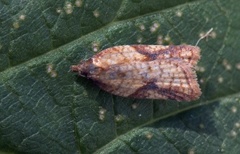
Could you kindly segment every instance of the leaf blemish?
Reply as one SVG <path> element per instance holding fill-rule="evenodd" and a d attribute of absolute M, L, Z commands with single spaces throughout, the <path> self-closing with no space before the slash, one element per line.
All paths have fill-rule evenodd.
<path fill-rule="evenodd" d="M 98 10 L 94 10 L 93 13 L 93 14 L 97 19 L 100 15 L 100 12 Z"/>
<path fill-rule="evenodd" d="M 188 150 L 188 154 L 195 154 L 194 148 L 193 150 L 192 148 Z"/>
<path fill-rule="evenodd" d="M 163 43 L 163 36 L 161 35 L 160 34 L 157 38 L 157 43 L 158 45 L 162 45 Z"/>
<path fill-rule="evenodd" d="M 238 122 L 237 122 L 234 124 L 236 128 L 240 128 L 240 123 Z"/>
<path fill-rule="evenodd" d="M 230 137 L 236 138 L 237 134 L 238 135 L 236 131 L 235 130 L 231 130 L 229 134 Z"/>
<path fill-rule="evenodd" d="M 152 139 L 153 135 L 151 132 L 148 132 L 146 135 L 147 140 L 148 139 Z"/>
<path fill-rule="evenodd" d="M 229 62 L 225 59 L 224 59 L 222 64 L 225 68 L 227 70 L 231 70 L 232 68 L 231 64 L 229 64 Z"/>
<path fill-rule="evenodd" d="M 53 64 L 48 64 L 46 68 L 46 72 L 52 77 L 55 78 L 53 77 L 57 77 L 57 73 L 53 68 Z"/>
<path fill-rule="evenodd" d="M 19 22 L 17 21 L 16 20 L 13 24 L 13 27 L 16 29 L 18 29 L 20 26 Z"/>
<path fill-rule="evenodd" d="M 145 27 L 142 23 L 139 27 L 140 30 L 143 31 L 145 30 Z"/>
<path fill-rule="evenodd" d="M 201 72 L 205 72 L 205 68 L 202 66 L 196 66 L 196 71 Z"/>
<path fill-rule="evenodd" d="M 61 8 L 57 8 L 56 11 L 56 12 L 60 14 L 61 12 L 62 14 L 62 9 Z"/>
<path fill-rule="evenodd" d="M 52 64 L 48 64 L 47 67 L 47 73 L 49 73 L 53 71 L 53 65 Z"/>
<path fill-rule="evenodd" d="M 240 128 L 240 123 L 238 122 L 236 122 L 235 125 L 236 128 Z"/>
<path fill-rule="evenodd" d="M 183 11 L 177 11 L 176 14 L 176 16 L 181 17 L 183 13 L 181 12 Z"/>
<path fill-rule="evenodd" d="M 138 103 L 134 103 L 133 105 L 132 103 L 132 109 L 134 109 L 134 110 L 140 105 Z"/>
<path fill-rule="evenodd" d="M 138 43 L 142 43 L 143 39 L 142 37 L 138 37 L 137 41 Z"/>
<path fill-rule="evenodd" d="M 201 78 L 199 81 L 200 83 L 204 83 L 204 79 Z"/>
<path fill-rule="evenodd" d="M 221 76 L 218 77 L 218 82 L 221 83 L 224 81 L 223 77 Z"/>
<path fill-rule="evenodd" d="M 237 63 L 236 65 L 236 69 L 240 70 L 240 63 Z"/>
<path fill-rule="evenodd" d="M 19 20 L 23 20 L 21 21 L 25 20 L 26 16 L 26 15 L 23 14 L 19 16 Z"/>
<path fill-rule="evenodd" d="M 105 114 L 107 110 L 104 108 L 100 106 L 99 109 L 99 120 L 103 121 L 105 118 Z"/>
<path fill-rule="evenodd" d="M 115 121 L 119 123 L 123 121 L 124 121 L 125 117 L 125 116 L 119 114 L 115 116 Z"/>
<path fill-rule="evenodd" d="M 65 4 L 64 9 L 66 13 L 67 14 L 71 14 L 73 11 L 73 6 L 71 2 L 67 1 Z"/>
<path fill-rule="evenodd" d="M 92 48 L 93 52 L 98 52 L 100 47 L 99 43 L 95 42 L 92 43 Z"/>
<path fill-rule="evenodd" d="M 83 1 L 81 0 L 76 0 L 75 3 L 75 4 L 77 7 L 81 7 L 83 3 Z"/>
<path fill-rule="evenodd" d="M 199 123 L 199 128 L 204 129 L 205 127 L 203 123 L 201 123 L 200 125 Z"/>
<path fill-rule="evenodd" d="M 237 111 L 237 107 L 235 106 L 234 105 L 231 109 L 232 113 L 236 113 Z"/>
<path fill-rule="evenodd" d="M 160 24 L 156 22 L 154 23 L 153 24 L 150 28 L 150 32 L 154 33 L 155 32 L 157 31 L 160 26 Z"/>

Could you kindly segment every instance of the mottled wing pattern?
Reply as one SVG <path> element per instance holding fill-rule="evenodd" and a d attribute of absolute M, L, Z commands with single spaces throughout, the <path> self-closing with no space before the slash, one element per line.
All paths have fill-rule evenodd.
<path fill-rule="evenodd" d="M 150 45 L 133 45 L 131 46 L 128 45 L 124 46 L 116 46 L 105 50 L 94 56 L 81 64 L 72 66 L 72 71 L 78 71 L 80 75 L 83 74 L 87 77 L 93 80 L 104 90 L 119 96 L 139 98 L 158 99 L 173 99 L 179 101 L 189 101 L 197 99 L 201 93 L 199 86 L 196 79 L 196 74 L 193 68 L 197 63 L 200 57 L 200 49 L 195 46 L 184 45 L 174 46 Z"/>
<path fill-rule="evenodd" d="M 98 85 L 104 90 L 114 94 L 126 97 L 142 98 L 157 99 L 174 99 L 180 101 L 184 100 L 188 101 L 196 99 L 199 97 L 200 90 L 197 83 L 195 74 L 192 70 L 187 63 L 183 63 L 176 59 L 165 59 L 163 60 L 156 60 L 149 62 L 135 62 L 131 63 L 131 66 L 124 64 L 112 66 L 111 68 L 103 72 L 105 75 L 97 79 L 102 82 Z"/>
<path fill-rule="evenodd" d="M 176 58 L 181 59 L 190 64 L 194 66 L 194 64 L 195 66 L 200 58 L 200 48 L 196 46 L 184 45 L 172 46 L 174 45 L 169 46 L 155 45 L 132 45 L 134 46 L 131 46 L 135 48 L 137 52 L 144 54 L 142 55 L 146 55 L 149 57 L 153 59 L 163 59 Z"/>
<path fill-rule="evenodd" d="M 113 65 L 120 64 L 127 64 L 136 61 L 146 61 L 148 57 L 145 55 L 138 52 L 136 52 L 136 50 L 134 47 L 127 45 L 123 46 L 117 46 L 106 49 L 97 54 L 92 57 L 93 61 L 93 63 L 97 66 L 102 67 L 107 69 L 109 67 Z"/>

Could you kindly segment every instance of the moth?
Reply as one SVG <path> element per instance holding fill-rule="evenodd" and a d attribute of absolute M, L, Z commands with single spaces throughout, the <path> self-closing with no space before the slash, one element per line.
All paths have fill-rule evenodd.
<path fill-rule="evenodd" d="M 130 97 L 144 99 L 169 99 L 179 101 L 192 101 L 198 99 L 201 94 L 201 91 L 198 84 L 195 70 L 195 66 L 200 58 L 200 48 L 196 46 L 186 45 L 178 45 L 176 46 L 172 45 L 168 46 L 160 45 L 124 45 L 120 46 L 116 46 L 103 50 L 89 59 L 81 61 L 78 65 L 72 65 L 71 70 L 78 73 L 79 75 L 92 80 L 102 89 L 112 94 L 124 97 Z"/>

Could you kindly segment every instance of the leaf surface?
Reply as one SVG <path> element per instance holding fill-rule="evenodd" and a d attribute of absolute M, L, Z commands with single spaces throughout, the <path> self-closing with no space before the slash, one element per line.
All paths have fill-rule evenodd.
<path fill-rule="evenodd" d="M 1 151 L 9 152 L 38 153 L 137 153 L 185 153 L 190 152 L 203 153 L 212 152 L 239 153 L 239 115 L 239 98 L 240 86 L 239 82 L 240 68 L 239 39 L 240 41 L 240 3 L 236 0 L 200 0 L 196 1 L 182 0 L 175 1 L 141 0 L 114 0 L 110 1 L 88 0 L 64 1 L 45 0 L 39 1 L 35 0 L 11 1 L 1 0 L 0 5 L 0 144 Z M 166 100 L 142 100 L 118 97 L 105 92 L 98 88 L 94 83 L 87 79 L 79 77 L 69 71 L 71 65 L 76 64 L 81 60 L 89 58 L 97 52 L 116 45 L 137 44 L 188 44 L 195 45 L 198 39 L 212 27 L 213 31 L 209 37 L 201 41 L 198 45 L 201 49 L 201 59 L 198 64 L 198 79 L 203 93 L 199 101 L 189 102 L 178 102 Z"/>

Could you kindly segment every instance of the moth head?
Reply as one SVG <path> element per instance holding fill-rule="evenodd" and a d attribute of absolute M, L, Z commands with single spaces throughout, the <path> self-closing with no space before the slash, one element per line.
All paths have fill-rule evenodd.
<path fill-rule="evenodd" d="M 102 68 L 97 66 L 92 63 L 92 59 L 90 59 L 86 61 L 82 61 L 77 65 L 72 65 L 71 67 L 71 71 L 74 72 L 78 72 L 79 75 L 84 77 L 91 78 L 93 76 L 99 76 L 97 75 L 101 72 Z"/>

